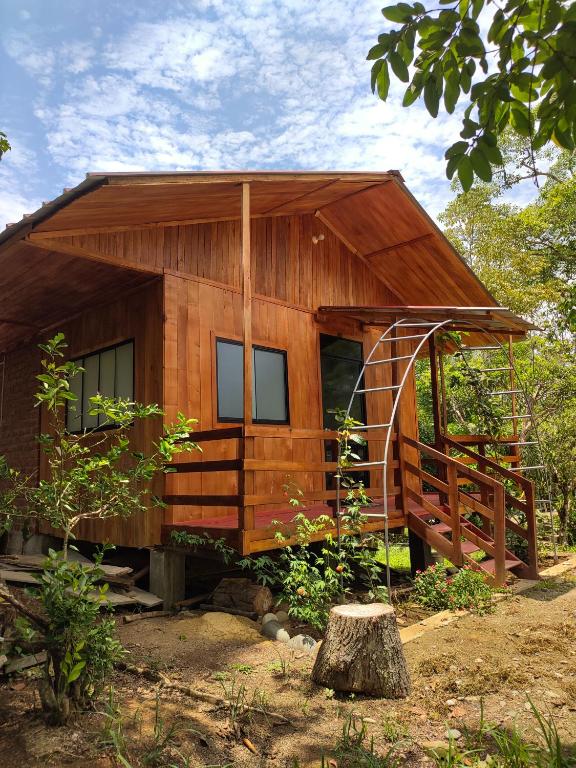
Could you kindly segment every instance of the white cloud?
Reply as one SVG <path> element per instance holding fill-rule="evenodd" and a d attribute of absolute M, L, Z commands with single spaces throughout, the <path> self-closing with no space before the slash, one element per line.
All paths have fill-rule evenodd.
<path fill-rule="evenodd" d="M 30 150 L 19 136 L 10 132 L 10 139 L 12 150 L 3 156 L 0 162 L 0 232 L 6 224 L 15 223 L 21 220 L 24 214 L 34 212 L 39 206 L 41 202 L 30 181 L 35 178 L 36 166 L 36 157 L 34 152 Z"/>
<path fill-rule="evenodd" d="M 443 151 L 458 131 L 457 117 L 429 118 L 423 107 L 416 106 L 408 111 L 400 107 L 401 87 L 385 105 L 369 94 L 369 66 L 364 55 L 383 26 L 380 0 L 225 0 L 198 0 L 192 4 L 176 4 L 155 20 L 140 9 L 137 21 L 124 27 L 99 25 L 97 41 L 92 27 L 90 41 L 68 38 L 52 49 L 19 33 L 8 36 L 9 53 L 32 74 L 41 71 L 40 50 L 45 59 L 44 71 L 52 76 L 52 90 L 46 83 L 34 111 L 46 138 L 47 152 L 67 185 L 78 182 L 87 171 L 273 168 L 400 170 L 417 197 L 435 213 L 451 195 L 444 173 Z"/>
<path fill-rule="evenodd" d="M 27 34 L 19 32 L 12 32 L 5 35 L 4 40 L 4 47 L 7 54 L 26 70 L 27 73 L 36 78 L 45 86 L 49 85 L 56 57 L 53 50 L 36 45 L 31 37 Z"/>

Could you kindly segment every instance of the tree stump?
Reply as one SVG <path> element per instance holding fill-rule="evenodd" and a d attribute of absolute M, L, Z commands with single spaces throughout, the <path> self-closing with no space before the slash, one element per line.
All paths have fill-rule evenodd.
<path fill-rule="evenodd" d="M 256 584 L 245 578 L 223 578 L 214 591 L 212 597 L 213 604 L 225 610 L 227 608 L 238 609 L 249 613 L 254 612 L 261 616 L 270 611 L 273 605 L 273 597 L 270 588 Z"/>
<path fill-rule="evenodd" d="M 370 605 L 353 604 L 337 606 L 331 609 L 325 638 L 321 644 L 312 673 L 312 679 L 318 684 L 335 691 L 363 693 L 384 698 L 404 698 L 410 693 L 410 682 L 394 610 L 390 605 L 375 603 Z"/>

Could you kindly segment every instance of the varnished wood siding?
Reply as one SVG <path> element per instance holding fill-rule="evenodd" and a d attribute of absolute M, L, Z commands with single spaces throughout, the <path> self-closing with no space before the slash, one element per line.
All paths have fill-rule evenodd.
<path fill-rule="evenodd" d="M 65 333 L 70 359 L 131 339 L 134 340 L 135 397 L 139 402 L 162 404 L 163 368 L 162 341 L 163 291 L 161 278 L 107 306 L 89 311 L 58 329 Z M 126 520 L 117 519 L 88 521 L 81 523 L 76 533 L 78 539 L 93 541 L 109 541 L 117 545 L 142 546 L 158 543 L 164 514 L 162 509 L 152 509 Z M 162 419 L 153 418 L 135 423 L 133 430 L 133 444 L 136 450 L 150 450 L 152 441 L 158 437 L 162 428 Z M 162 484 L 156 483 L 155 492 L 162 492 Z M 45 474 L 45 468 L 41 463 L 41 476 Z"/>
<path fill-rule="evenodd" d="M 313 215 L 262 218 L 252 220 L 252 268 L 255 293 L 313 310 L 322 304 L 395 304 L 399 298 L 385 287 L 384 283 L 355 256 Z M 238 221 L 208 223 L 61 238 L 65 242 L 80 249 L 112 258 L 126 265 L 148 266 L 186 275 L 193 275 L 241 290 L 240 225 Z M 314 245 L 312 238 L 322 234 L 325 238 Z"/>
<path fill-rule="evenodd" d="M 168 274 L 165 278 L 165 407 L 171 418 L 180 410 L 199 419 L 199 430 L 231 426 L 217 422 L 215 337 L 240 339 L 242 331 L 242 294 Z M 292 439 L 290 429 L 323 429 L 320 369 L 320 333 L 339 334 L 362 341 L 367 355 L 381 332 L 372 329 L 364 332 L 356 324 L 344 323 L 324 325 L 317 322 L 314 313 L 256 298 L 253 303 L 253 342 L 287 351 L 290 427 L 279 428 L 284 437 L 261 437 L 254 441 L 254 459 L 293 461 L 320 463 L 324 460 L 323 440 L 315 439 Z M 169 475 L 166 479 L 168 494 L 236 494 L 238 490 L 235 473 L 197 473 L 186 475 Z M 279 495 L 289 480 L 306 492 L 324 491 L 324 474 L 319 472 L 285 472 L 259 471 L 255 473 L 253 493 L 257 495 Z M 235 512 L 230 507 L 178 507 L 167 509 L 167 522 L 222 516 Z M 185 460 L 211 460 L 236 458 L 239 454 L 236 440 L 203 444 L 203 455 L 187 456 Z M 391 393 L 380 393 L 367 396 L 368 418 L 371 423 L 385 423 L 390 419 Z M 408 435 L 417 435 L 415 414 L 413 377 L 409 377 L 399 421 Z M 366 376 L 366 386 L 390 385 L 390 371 L 371 369 Z M 371 442 L 370 460 L 382 459 L 384 445 Z M 380 471 L 373 471 L 371 477 L 373 487 L 381 486 Z M 394 485 L 393 473 L 390 469 L 389 484 Z M 268 504 L 261 508 L 273 508 L 277 505 Z M 399 354 L 406 352 L 400 344 Z"/>
<path fill-rule="evenodd" d="M 254 458 L 321 463 L 324 459 L 323 440 L 291 438 L 290 429 L 319 429 L 323 428 L 320 371 L 320 332 L 362 341 L 367 355 L 381 331 L 362 328 L 358 323 L 343 320 L 318 323 L 315 313 L 320 304 L 385 305 L 400 303 L 397 296 L 315 216 L 279 216 L 252 220 L 253 342 L 287 351 L 290 421 L 281 438 L 264 437 L 254 440 Z M 217 421 L 215 338 L 242 339 L 242 304 L 240 223 L 229 221 L 70 237 L 64 238 L 69 245 L 125 264 L 164 270 L 163 287 L 163 403 L 169 421 L 180 411 L 199 420 L 198 430 L 230 426 Z M 159 542 L 160 514 L 151 511 L 143 520 L 123 523 L 95 523 L 82 529 L 82 537 L 135 545 Z M 234 494 L 239 491 L 235 473 L 198 473 L 166 476 L 167 494 Z M 307 492 L 324 491 L 324 473 L 256 471 L 252 493 L 259 495 L 279 494 L 288 480 Z M 166 522 L 224 516 L 236 511 L 225 507 L 169 507 L 164 514 Z M 181 460 L 213 460 L 238 457 L 237 441 L 205 443 L 203 455 L 182 456 Z M 369 422 L 385 423 L 390 417 L 390 392 L 367 397 Z M 410 377 L 399 420 L 407 434 L 416 435 L 413 381 Z M 120 328 L 139 326 L 145 316 L 131 304 L 121 310 Z M 154 325 L 151 344 L 158 350 L 156 321 L 162 318 L 157 299 L 145 315 Z M 390 383 L 390 375 L 371 369 L 366 380 L 368 387 Z M 371 444 L 370 460 L 382 458 L 382 443 Z M 75 347 L 94 333 L 85 322 Z M 382 486 L 378 470 L 370 473 L 373 486 Z M 156 369 L 145 374 L 156 379 Z M 108 319 L 114 325 L 114 311 Z M 388 480 L 393 486 L 393 470 Z M 93 348 L 104 345 L 94 341 Z"/>

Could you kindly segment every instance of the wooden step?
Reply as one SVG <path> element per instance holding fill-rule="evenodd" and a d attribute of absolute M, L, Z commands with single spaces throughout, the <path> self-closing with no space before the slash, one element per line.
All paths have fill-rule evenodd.
<path fill-rule="evenodd" d="M 461 541 L 461 551 L 465 554 L 470 554 L 473 552 L 483 551 L 471 541 Z"/>
<path fill-rule="evenodd" d="M 443 522 L 439 522 L 430 526 L 431 529 L 441 534 L 450 533 L 452 530 L 451 526 Z"/>
<path fill-rule="evenodd" d="M 477 565 L 490 574 L 493 575 L 495 574 L 495 559 L 489 559 L 481 562 L 477 562 Z M 511 570 L 516 567 L 523 564 L 521 560 L 515 559 L 506 559 L 504 566 L 506 570 Z"/>

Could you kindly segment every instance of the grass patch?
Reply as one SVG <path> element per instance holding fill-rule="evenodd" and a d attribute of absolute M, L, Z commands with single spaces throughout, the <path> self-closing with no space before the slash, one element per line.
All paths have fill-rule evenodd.
<path fill-rule="evenodd" d="M 391 544 L 389 547 L 389 564 L 391 569 L 401 572 L 410 573 L 411 566 L 410 563 L 410 555 L 408 545 L 398 544 Z M 386 564 L 386 551 L 384 547 L 381 547 L 377 552 L 375 556 L 377 561 L 383 564 Z"/>

